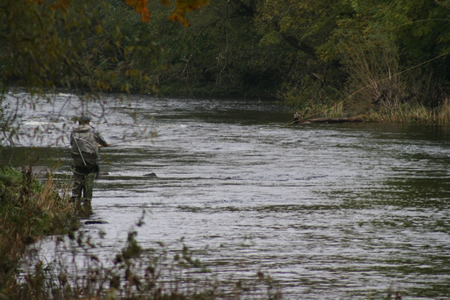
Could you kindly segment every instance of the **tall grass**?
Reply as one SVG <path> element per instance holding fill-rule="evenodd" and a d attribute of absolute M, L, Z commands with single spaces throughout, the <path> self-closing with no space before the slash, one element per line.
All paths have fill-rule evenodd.
<path fill-rule="evenodd" d="M 6 291 L 13 291 L 16 283 L 15 277 L 19 263 L 26 253 L 29 245 L 48 235 L 55 234 L 62 234 L 77 228 L 77 221 L 67 199 L 62 198 L 56 191 L 52 177 L 43 185 L 33 177 L 32 167 L 25 168 L 20 172 L 9 167 L 1 167 L 0 172 L 0 295 L 4 295 Z"/>
<path fill-rule="evenodd" d="M 379 111 L 371 111 L 367 117 L 373 121 L 391 123 L 414 123 L 432 125 L 446 125 L 450 124 L 450 100 L 446 99 L 439 107 L 433 108 L 428 107 L 423 104 L 415 103 L 416 104 L 408 103 L 402 103 L 390 109 L 383 109 Z"/>

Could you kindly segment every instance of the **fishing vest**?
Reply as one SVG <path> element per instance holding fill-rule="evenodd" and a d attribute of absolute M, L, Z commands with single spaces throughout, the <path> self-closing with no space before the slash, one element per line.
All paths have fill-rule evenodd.
<path fill-rule="evenodd" d="M 78 126 L 74 129 L 71 135 L 71 155 L 73 159 L 73 163 L 75 168 L 81 172 L 86 173 L 94 172 L 97 168 L 98 145 L 97 138 L 95 134 L 90 126 L 86 124 Z"/>

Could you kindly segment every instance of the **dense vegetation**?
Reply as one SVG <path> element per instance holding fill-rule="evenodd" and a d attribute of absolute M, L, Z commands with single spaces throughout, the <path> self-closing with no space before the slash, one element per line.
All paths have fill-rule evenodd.
<path fill-rule="evenodd" d="M 93 90 L 161 93 L 183 95 L 230 95 L 256 97 L 275 97 L 295 110 L 306 113 L 319 112 L 331 107 L 354 114 L 375 112 L 387 117 L 402 114 L 413 109 L 436 121 L 448 121 L 449 115 L 450 71 L 450 0 L 427 1 L 421 0 L 398 1 L 338 0 L 329 1 L 257 0 L 212 1 L 209 5 L 188 14 L 189 23 L 184 17 L 185 12 L 205 5 L 208 1 L 193 1 L 196 5 L 186 8 L 177 16 L 178 7 L 166 7 L 154 2 L 113 0 L 95 1 L 22 1 L 3 0 L 0 9 L 2 20 L 0 31 L 0 61 L 3 90 L 14 85 L 36 88 L 66 87 L 84 92 Z M 147 4 L 149 15 L 145 15 L 141 8 L 134 11 L 130 4 Z M 168 16 L 188 26 L 168 21 Z M 160 1 L 169 6 L 171 1 Z"/>
<path fill-rule="evenodd" d="M 78 221 L 74 216 L 73 211 L 68 204 L 68 200 L 57 194 L 53 181 L 50 177 L 43 186 L 34 176 L 31 167 L 25 168 L 21 172 L 8 167 L 0 167 L 0 299 L 13 299 L 28 298 L 24 295 L 20 296 L 23 290 L 16 278 L 20 272 L 21 260 L 25 257 L 30 245 L 42 238 L 49 235 L 73 232 L 78 226 Z"/>
<path fill-rule="evenodd" d="M 158 60 L 167 64 L 167 70 L 157 73 L 161 89 L 168 92 L 187 93 L 212 93 L 241 96 L 276 97 L 284 103 L 306 114 L 314 114 L 342 102 L 338 110 L 359 113 L 377 112 L 388 117 L 393 114 L 399 115 L 409 109 L 429 108 L 428 113 L 442 114 L 440 120 L 449 119 L 450 48 L 450 1 L 370 1 L 362 0 L 308 1 L 274 0 L 262 1 L 236 0 L 232 1 L 214 1 L 207 7 L 191 15 L 191 27 L 187 30 L 181 30 L 174 25 L 161 27 L 162 22 L 156 18 L 150 25 L 150 31 L 164 51 Z"/>

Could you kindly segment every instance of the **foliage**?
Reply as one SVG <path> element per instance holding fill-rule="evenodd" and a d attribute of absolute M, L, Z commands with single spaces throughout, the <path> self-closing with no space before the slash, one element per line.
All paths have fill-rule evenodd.
<path fill-rule="evenodd" d="M 209 5 L 209 0 L 175 0 L 173 11 L 171 15 L 169 16 L 168 20 L 179 21 L 187 27 L 189 27 L 189 22 L 186 18 L 186 13 L 199 9 L 203 6 Z M 150 22 L 150 12 L 148 8 L 148 0 L 125 0 L 126 4 L 134 8 L 141 16 L 141 20 L 144 22 Z M 172 6 L 173 1 L 167 0 L 161 0 L 161 4 L 167 7 Z"/>
<path fill-rule="evenodd" d="M 176 0 L 175 3 L 175 7 L 172 14 L 169 18 L 169 20 L 178 21 L 185 25 L 187 27 L 189 27 L 189 23 L 185 16 L 186 13 L 200 8 L 209 4 L 209 0 Z M 171 2 L 172 1 L 166 0 L 161 0 L 161 3 L 165 5 L 166 6 L 170 6 Z"/>
<path fill-rule="evenodd" d="M 235 94 L 244 96 L 249 95 L 263 95 L 268 91 L 267 86 L 274 87 L 276 83 L 271 80 L 273 72 L 272 65 L 267 65 L 264 54 L 256 46 L 260 36 L 253 21 L 256 11 L 256 1 L 218 1 L 190 15 L 191 26 L 186 30 L 181 30 L 177 27 L 164 25 L 164 12 L 155 15 L 151 25 L 151 31 L 164 51 L 158 60 L 166 63 L 167 67 L 160 75 L 161 91 L 175 94 L 189 94 L 198 95 L 213 94 L 220 95 L 224 94 L 231 95 Z M 157 8 L 152 11 L 158 12 Z"/>
<path fill-rule="evenodd" d="M 138 80 L 141 90 L 151 90 L 151 81 L 147 78 L 141 65 L 137 68 L 137 64 L 144 60 L 151 60 L 155 58 L 155 49 L 148 35 L 143 38 L 145 27 L 133 13 L 125 9 L 122 1 L 69 1 L 59 0 L 49 1 L 7 0 L 0 8 L 1 21 L 0 26 L 0 41 L 3 46 L 0 55 L 0 61 L 3 90 L 12 84 L 32 89 L 37 88 L 69 87 L 90 92 L 115 89 L 119 87 L 123 91 L 128 91 L 131 87 L 129 81 Z M 192 0 L 188 1 L 176 1 L 173 14 L 169 18 L 188 24 L 185 13 L 209 4 L 207 0 Z M 125 0 L 127 4 L 134 8 L 141 16 L 142 20 L 148 22 L 150 15 L 147 5 L 148 0 Z M 165 5 L 170 5 L 171 1 L 160 1 Z"/>
<path fill-rule="evenodd" d="M 53 180 L 50 176 L 45 185 L 43 185 L 34 178 L 32 171 L 32 167 L 25 168 L 20 172 L 8 167 L 1 167 L 0 172 L 0 283 L 0 295 L 4 295 L 11 286 L 15 285 L 17 269 L 21 259 L 25 253 L 28 246 L 44 236 L 51 234 L 59 234 L 76 229 L 78 224 L 73 216 L 73 212 L 69 209 L 68 200 L 62 198 L 55 192 Z"/>
<path fill-rule="evenodd" d="M 450 80 L 448 69 L 450 65 L 450 25 L 448 0 L 430 1 L 337 0 L 330 1 L 232 0 L 227 1 L 183 0 L 168 1 L 128 0 L 76 1 L 4 0 L 0 8 L 0 44 L 0 69 L 2 80 L 0 88 L 4 91 L 13 86 L 25 87 L 34 92 L 62 87 L 74 90 L 88 101 L 98 99 L 93 94 L 100 91 L 109 91 L 190 95 L 231 95 L 255 97 L 275 97 L 295 110 L 319 110 L 345 100 L 344 110 L 361 112 L 393 108 L 400 104 L 417 102 L 433 109 L 443 108 L 449 96 Z M 14 132 L 4 121 L 2 131 Z M 184 26 L 167 20 L 179 21 Z"/>
<path fill-rule="evenodd" d="M 285 53 L 282 58 L 284 67 L 282 71 L 282 84 L 278 94 L 280 99 L 286 104 L 295 109 L 309 110 L 313 107 L 318 107 L 331 104 L 338 100 L 346 79 L 346 75 L 340 67 L 338 60 L 329 53 L 333 51 L 327 44 L 337 26 L 337 21 L 351 14 L 351 10 L 345 1 L 274 1 L 266 1 L 260 11 L 257 21 L 261 24 L 260 29 L 265 35 L 264 40 L 270 42 L 277 50 Z"/>
<path fill-rule="evenodd" d="M 392 108 L 406 102 L 417 102 L 433 108 L 443 103 L 448 92 L 449 84 L 447 71 L 449 63 L 449 48 L 448 31 L 450 27 L 450 20 L 447 13 L 440 7 L 432 2 L 420 1 L 401 1 L 393 3 L 387 3 L 380 1 L 375 4 L 368 1 L 352 1 L 352 6 L 356 13 L 356 17 L 340 22 L 339 29 L 335 31 L 334 41 L 342 62 L 352 76 L 350 83 L 356 91 L 366 86 L 373 94 L 367 98 L 366 103 L 372 102 L 376 105 L 383 107 Z M 428 77 L 432 78 L 432 86 L 423 79 Z"/>
<path fill-rule="evenodd" d="M 398 1 L 394 3 L 383 1 L 310 1 L 303 2 L 267 0 L 259 17 L 260 26 L 266 33 L 266 40 L 291 46 L 303 57 L 295 59 L 285 74 L 290 74 L 284 80 L 280 96 L 288 105 L 296 109 L 309 110 L 311 106 L 332 105 L 346 99 L 346 106 L 354 112 L 376 109 L 397 107 L 406 101 L 418 101 L 428 106 L 436 106 L 443 103 L 448 92 L 448 56 L 450 20 L 447 11 L 442 9 L 444 3 L 435 3 L 428 1 Z M 431 76 L 433 85 L 428 85 L 421 79 Z"/>
<path fill-rule="evenodd" d="M 145 87 L 146 83 L 141 72 L 134 67 L 133 55 L 151 55 L 153 48 L 149 48 L 142 54 L 143 48 L 139 43 L 133 47 L 126 44 L 127 37 L 123 35 L 119 26 L 105 28 L 103 17 L 113 16 L 119 3 L 83 1 L 63 2 L 41 2 L 20 0 L 22 1 L 9 1 L 0 11 L 3 20 L 9 20 L 2 23 L 0 40 L 4 46 L 0 62 L 2 66 L 2 89 L 6 88 L 12 84 L 21 86 L 33 90 L 37 88 L 46 88 L 65 87 L 78 90 L 92 92 L 117 88 L 114 84 L 120 77 L 122 81 L 139 77 L 142 81 L 141 85 Z M 120 89 L 127 90 L 128 86 L 124 82 Z"/>
<path fill-rule="evenodd" d="M 125 0 L 126 4 L 134 8 L 141 16 L 141 20 L 144 22 L 149 22 L 150 18 L 150 11 L 149 11 L 147 6 L 148 2 L 148 0 Z"/>
<path fill-rule="evenodd" d="M 385 108 L 371 111 L 365 116 L 370 120 L 378 122 L 391 123 L 414 123 L 434 125 L 445 125 L 449 123 L 450 117 L 450 100 L 442 104 L 437 108 L 431 108 L 419 103 L 412 103 L 408 102 L 399 104 L 395 109 L 389 109 Z"/>

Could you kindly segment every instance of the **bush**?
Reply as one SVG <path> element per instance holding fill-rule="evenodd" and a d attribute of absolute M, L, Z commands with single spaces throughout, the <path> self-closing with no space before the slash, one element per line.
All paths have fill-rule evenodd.
<path fill-rule="evenodd" d="M 15 284 L 15 277 L 20 259 L 24 256 L 27 250 L 27 246 L 47 235 L 60 234 L 77 229 L 77 222 L 69 203 L 68 199 L 63 198 L 55 191 L 53 180 L 50 175 L 45 184 L 41 184 L 33 175 L 31 165 L 20 172 L 10 167 L 0 167 L 0 295 L 5 295 Z"/>

